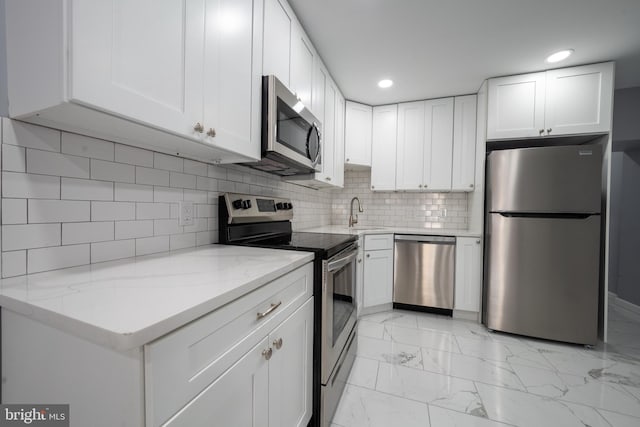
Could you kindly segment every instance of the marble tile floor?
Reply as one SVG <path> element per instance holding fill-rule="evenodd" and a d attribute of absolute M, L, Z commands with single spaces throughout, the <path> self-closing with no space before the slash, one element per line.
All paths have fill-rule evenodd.
<path fill-rule="evenodd" d="M 483 325 L 431 314 L 394 310 L 362 317 L 359 322 L 357 357 L 331 427 L 502 427 L 506 426 L 537 427 L 640 427 L 640 338 L 620 351 L 618 347 L 600 345 L 593 349 L 489 331 Z"/>

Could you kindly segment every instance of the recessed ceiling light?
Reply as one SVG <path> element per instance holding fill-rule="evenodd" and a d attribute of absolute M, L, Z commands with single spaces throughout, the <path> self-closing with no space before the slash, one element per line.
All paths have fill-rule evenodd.
<path fill-rule="evenodd" d="M 388 88 L 392 86 L 393 85 L 393 81 L 389 79 L 383 79 L 378 82 L 378 86 L 381 88 Z"/>
<path fill-rule="evenodd" d="M 562 61 L 568 58 L 574 51 L 573 49 L 564 49 L 566 50 L 561 50 L 554 53 L 553 53 L 546 58 L 546 62 L 549 63 L 554 63 Z"/>

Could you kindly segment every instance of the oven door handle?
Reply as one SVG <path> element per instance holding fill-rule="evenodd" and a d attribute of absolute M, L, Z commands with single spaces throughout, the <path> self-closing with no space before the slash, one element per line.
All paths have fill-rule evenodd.
<path fill-rule="evenodd" d="M 328 272 L 333 272 L 339 269 L 348 264 L 354 259 L 355 259 L 357 255 L 357 251 L 355 251 L 351 253 L 351 254 L 328 263 Z"/>

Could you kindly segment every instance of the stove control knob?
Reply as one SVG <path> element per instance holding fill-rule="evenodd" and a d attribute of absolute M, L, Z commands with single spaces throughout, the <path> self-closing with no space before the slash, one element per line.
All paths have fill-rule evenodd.
<path fill-rule="evenodd" d="M 283 210 L 285 208 L 285 204 L 281 202 L 277 202 L 279 203 L 276 203 L 276 209 L 279 210 Z"/>
<path fill-rule="evenodd" d="M 252 205 L 250 200 L 245 200 L 243 201 L 242 202 L 242 209 L 249 209 L 253 206 Z"/>
<path fill-rule="evenodd" d="M 242 199 L 237 199 L 232 202 L 232 205 L 234 209 L 240 209 L 243 207 L 243 203 Z"/>
<path fill-rule="evenodd" d="M 293 207 L 292 203 L 288 202 L 287 204 L 286 202 L 286 208 L 287 210 L 291 210 Z"/>

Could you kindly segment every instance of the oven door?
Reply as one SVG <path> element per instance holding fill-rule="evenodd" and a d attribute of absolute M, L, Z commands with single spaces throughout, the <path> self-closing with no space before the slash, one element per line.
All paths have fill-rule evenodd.
<path fill-rule="evenodd" d="M 356 266 L 357 246 L 353 245 L 323 263 L 322 312 L 322 361 L 321 378 L 322 384 L 326 385 L 346 344 L 350 334 L 356 322 L 356 297 L 355 293 L 356 277 Z"/>

